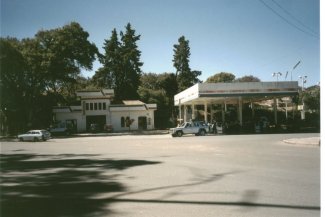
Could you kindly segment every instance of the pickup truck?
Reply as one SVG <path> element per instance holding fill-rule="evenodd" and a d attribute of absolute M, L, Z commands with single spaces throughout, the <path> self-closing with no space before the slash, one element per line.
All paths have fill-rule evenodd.
<path fill-rule="evenodd" d="M 180 137 L 185 134 L 193 134 L 203 136 L 208 132 L 209 132 L 209 126 L 202 122 L 184 122 L 183 124 L 175 128 L 171 128 L 170 130 L 170 134 L 174 137 Z"/>

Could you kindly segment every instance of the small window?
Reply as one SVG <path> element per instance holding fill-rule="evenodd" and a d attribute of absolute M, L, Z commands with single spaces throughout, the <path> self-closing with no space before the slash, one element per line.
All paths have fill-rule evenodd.
<path fill-rule="evenodd" d="M 89 103 L 86 103 L 86 110 L 89 110 Z"/>
<path fill-rule="evenodd" d="M 103 110 L 106 110 L 106 103 L 104 101 L 103 106 Z"/>
<path fill-rule="evenodd" d="M 90 110 L 93 110 L 93 103 L 90 103 Z"/>
<path fill-rule="evenodd" d="M 97 103 L 94 103 L 94 110 L 97 110 Z"/>
<path fill-rule="evenodd" d="M 121 127 L 125 127 L 125 118 L 123 117 L 121 117 Z"/>
<path fill-rule="evenodd" d="M 98 103 L 98 110 L 102 110 L 102 103 Z"/>

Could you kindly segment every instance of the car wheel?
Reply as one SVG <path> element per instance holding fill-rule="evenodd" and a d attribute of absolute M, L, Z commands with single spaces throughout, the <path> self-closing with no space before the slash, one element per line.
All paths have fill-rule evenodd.
<path fill-rule="evenodd" d="M 181 137 L 183 134 L 183 132 L 181 131 L 177 131 L 176 135 L 179 137 Z"/>

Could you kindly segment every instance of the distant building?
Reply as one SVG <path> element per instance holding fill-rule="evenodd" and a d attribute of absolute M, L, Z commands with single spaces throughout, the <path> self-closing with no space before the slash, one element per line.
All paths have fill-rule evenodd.
<path fill-rule="evenodd" d="M 123 104 L 111 104 L 111 101 L 114 96 L 114 90 L 108 89 L 102 89 L 104 90 L 88 91 L 77 91 L 76 93 L 82 103 L 78 106 L 64 106 L 54 107 L 53 110 L 54 120 L 57 122 L 63 123 L 68 125 L 78 132 L 84 132 L 89 131 L 92 124 L 96 124 L 100 129 L 111 128 L 115 131 L 142 130 L 149 130 L 154 129 L 154 112 L 157 108 L 157 104 L 146 104 L 138 100 L 127 100 L 123 101 Z"/>

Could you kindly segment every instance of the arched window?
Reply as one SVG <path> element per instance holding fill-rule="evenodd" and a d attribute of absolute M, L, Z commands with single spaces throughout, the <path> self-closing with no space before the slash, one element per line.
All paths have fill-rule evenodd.
<path fill-rule="evenodd" d="M 123 117 L 121 117 L 121 127 L 125 127 L 125 118 Z"/>

